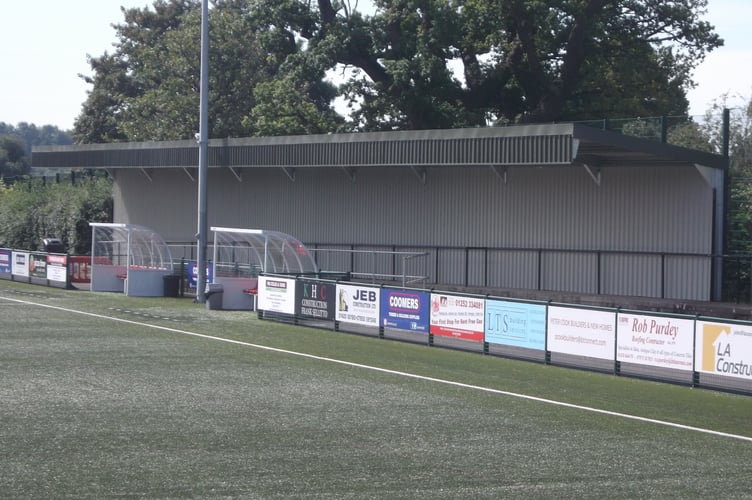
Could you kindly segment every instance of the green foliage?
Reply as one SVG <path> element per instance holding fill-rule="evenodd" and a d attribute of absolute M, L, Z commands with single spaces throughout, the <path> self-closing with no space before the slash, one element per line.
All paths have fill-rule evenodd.
<path fill-rule="evenodd" d="M 296 58 L 291 56 L 286 64 L 291 67 L 283 71 L 270 81 L 261 82 L 253 89 L 258 103 L 252 110 L 249 117 L 244 120 L 244 124 L 259 135 L 266 136 L 327 133 L 345 121 L 327 105 L 337 95 L 334 86 L 320 80 L 324 72 L 321 68 L 316 68 L 315 61 L 311 61 L 303 54 Z"/>
<path fill-rule="evenodd" d="M 74 182 L 45 182 L 41 179 L 33 179 L 26 182 L 20 182 L 0 190 L 0 247 L 34 250 L 41 249 L 43 239 L 49 237 L 61 238 L 70 253 L 83 254 L 90 252 L 91 244 L 91 231 L 88 222 L 111 222 L 113 206 L 112 197 L 112 184 L 111 179 L 99 176 L 79 179 Z"/>
<path fill-rule="evenodd" d="M 459 3 L 436 0 L 378 1 L 376 14 L 361 31 L 369 40 L 353 39 L 348 28 L 340 30 L 338 62 L 358 67 L 367 75 L 347 83 L 350 100 L 364 104 L 355 115 L 366 128 L 418 128 L 477 124 L 493 119 L 504 123 L 576 120 L 620 116 L 651 116 L 686 113 L 685 91 L 691 85 L 690 72 L 706 53 L 722 43 L 709 24 L 699 19 L 706 6 L 706 0 L 679 0 L 674 2 L 635 0 L 606 1 L 596 0 L 521 1 L 517 0 L 472 0 Z M 324 17 L 324 22 L 336 27 L 357 23 L 341 16 Z M 458 69 L 455 74 L 445 70 L 450 63 Z"/>
<path fill-rule="evenodd" d="M 747 98 L 744 107 L 729 109 L 729 133 L 728 142 L 729 164 L 725 197 L 727 214 L 726 223 L 726 247 L 721 251 L 725 254 L 724 263 L 724 299 L 734 301 L 752 301 L 752 98 Z M 725 95 L 719 98 L 707 112 L 703 120 L 699 122 L 692 122 L 677 130 L 672 138 L 674 143 L 695 149 L 721 154 L 723 150 L 723 111 L 729 108 L 729 96 Z"/>
<path fill-rule="evenodd" d="M 153 8 L 124 10 L 125 23 L 115 27 L 120 41 L 114 54 L 90 60 L 95 76 L 88 80 L 94 87 L 75 125 L 75 138 L 80 142 L 143 141 L 193 138 L 198 129 L 200 73 L 200 11 L 198 1 L 156 1 Z M 290 55 L 299 51 L 292 29 L 288 27 L 289 19 L 295 20 L 301 4 L 291 2 L 274 5 L 236 0 L 215 3 L 210 15 L 209 108 L 210 137 L 248 136 L 259 134 L 258 125 L 267 130 L 267 120 L 259 121 L 251 115 L 258 103 L 254 90 L 258 85 L 267 109 L 276 109 L 278 101 L 306 104 L 306 116 L 327 112 L 333 93 L 320 85 L 326 67 L 306 79 L 286 86 L 293 76 L 302 74 L 293 64 L 289 75 L 280 74 L 279 68 Z M 274 126 L 274 130 L 320 130 L 321 126 L 282 123 Z M 264 88 L 269 81 L 280 82 L 279 88 Z M 322 92 L 330 98 L 323 100 L 319 97 Z"/>
<path fill-rule="evenodd" d="M 377 0 L 372 16 L 351 9 L 349 3 L 327 0 L 312 3 L 299 0 L 215 0 L 210 11 L 210 137 L 303 133 L 343 130 L 378 130 L 443 128 L 519 122 L 578 120 L 607 117 L 676 115 L 687 113 L 686 90 L 692 86 L 691 71 L 706 54 L 723 43 L 702 18 L 708 0 L 558 0 L 554 1 L 490 0 Z M 94 76 L 86 79 L 93 87 L 74 128 L 77 142 L 164 140 L 192 138 L 198 129 L 200 17 L 198 0 L 156 0 L 151 8 L 123 10 L 125 23 L 115 26 L 119 40 L 114 52 L 90 60 Z M 346 125 L 333 109 L 335 96 L 350 104 Z M 337 89 L 326 81 L 335 70 L 341 74 Z"/>
<path fill-rule="evenodd" d="M 19 123 L 17 127 L 0 121 L 0 176 L 6 183 L 10 183 L 29 174 L 31 170 L 30 161 L 32 147 L 38 145 L 67 145 L 72 144 L 72 139 L 67 133 L 52 125 L 38 126 L 24 122 Z"/>
<path fill-rule="evenodd" d="M 39 126 L 25 122 L 21 122 L 14 126 L 0 121 L 0 135 L 7 135 L 17 137 L 25 142 L 25 155 L 30 157 L 33 146 L 42 145 L 69 145 L 73 143 L 72 139 L 68 133 L 52 125 L 47 125 Z"/>
<path fill-rule="evenodd" d="M 0 135 L 0 177 L 4 178 L 13 178 L 27 174 L 30 170 L 28 159 L 26 155 L 26 146 L 23 140 L 14 136 Z"/>

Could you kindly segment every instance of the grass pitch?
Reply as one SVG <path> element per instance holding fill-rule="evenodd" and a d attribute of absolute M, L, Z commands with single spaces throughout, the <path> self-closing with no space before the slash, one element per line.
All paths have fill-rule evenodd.
<path fill-rule="evenodd" d="M 261 321 L 248 312 L 209 311 L 187 299 L 137 299 L 119 295 L 50 289 L 0 281 L 0 496 L 4 498 L 485 498 L 752 498 L 752 441 L 733 436 L 752 437 L 752 398 L 390 341 Z M 643 421 L 351 365 L 258 348 L 255 344 L 416 375 L 652 419 L 660 422 Z M 731 434 L 727 436 L 664 425 L 661 421 Z M 180 331 L 235 340 L 253 345 L 235 344 L 185 334 Z"/>

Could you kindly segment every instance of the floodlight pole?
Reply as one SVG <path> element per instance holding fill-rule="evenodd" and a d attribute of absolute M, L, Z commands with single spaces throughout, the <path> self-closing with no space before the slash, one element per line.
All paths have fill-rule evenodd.
<path fill-rule="evenodd" d="M 207 217 L 207 182 L 208 160 L 208 56 L 209 49 L 208 6 L 208 0 L 202 0 L 201 23 L 201 51 L 200 90 L 200 117 L 199 138 L 198 198 L 197 265 L 197 290 L 196 303 L 206 303 L 206 275 L 207 261 L 206 257 L 207 249 L 207 234 L 208 230 Z"/>

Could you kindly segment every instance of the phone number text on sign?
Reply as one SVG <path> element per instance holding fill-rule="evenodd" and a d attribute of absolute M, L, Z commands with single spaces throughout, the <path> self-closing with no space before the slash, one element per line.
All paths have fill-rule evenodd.
<path fill-rule="evenodd" d="M 478 298 L 431 293 L 431 308 L 430 333 L 436 335 L 483 342 L 484 338 L 484 314 L 485 300 Z"/>

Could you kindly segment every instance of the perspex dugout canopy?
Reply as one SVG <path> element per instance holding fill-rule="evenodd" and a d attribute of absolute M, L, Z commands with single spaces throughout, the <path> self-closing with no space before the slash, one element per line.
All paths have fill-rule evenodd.
<path fill-rule="evenodd" d="M 294 274 L 305 274 L 318 272 L 318 268 L 312 256 L 301 242 L 292 236 L 281 232 L 269 230 L 218 227 L 211 227 L 214 234 L 214 251 L 213 260 L 215 268 L 215 276 L 223 276 L 250 277 L 257 276 L 259 272 Z"/>
<path fill-rule="evenodd" d="M 92 234 L 91 291 L 123 291 L 126 295 L 141 296 L 159 296 L 163 294 L 163 276 L 172 274 L 172 260 L 170 250 L 160 235 L 150 228 L 134 224 L 112 223 L 90 223 Z"/>

